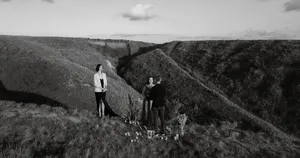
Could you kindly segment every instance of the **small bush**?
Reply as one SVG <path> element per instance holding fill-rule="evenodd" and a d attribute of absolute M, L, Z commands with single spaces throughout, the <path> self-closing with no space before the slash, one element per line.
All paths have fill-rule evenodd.
<path fill-rule="evenodd" d="M 126 120 L 131 121 L 137 121 L 139 117 L 140 112 L 140 108 L 137 108 L 139 107 L 135 104 L 134 103 L 130 94 L 128 94 L 129 104 L 128 103 L 129 108 L 127 109 L 129 109 L 125 115 Z"/>

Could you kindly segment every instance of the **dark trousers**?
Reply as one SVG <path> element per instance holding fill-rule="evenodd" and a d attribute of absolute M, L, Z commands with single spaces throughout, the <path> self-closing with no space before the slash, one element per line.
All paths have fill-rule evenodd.
<path fill-rule="evenodd" d="M 155 131 L 158 132 L 158 117 L 160 117 L 161 123 L 161 133 L 165 133 L 165 120 L 164 116 L 165 110 L 165 106 L 160 106 L 162 107 L 154 107 L 152 108 L 154 116 L 154 121 Z"/>
<path fill-rule="evenodd" d="M 97 107 L 97 111 L 96 109 L 98 116 L 99 114 L 99 105 L 102 101 L 104 104 L 104 110 L 105 108 L 104 113 L 106 115 L 116 117 L 116 116 L 118 117 L 120 116 L 116 114 L 110 107 L 108 103 L 105 98 L 106 98 L 106 92 L 95 92 Z"/>
<path fill-rule="evenodd" d="M 98 114 L 99 112 L 99 107 L 100 101 L 104 103 L 104 105 L 108 105 L 108 104 L 105 98 L 106 96 L 106 92 L 95 92 L 96 100 L 97 108 L 98 109 L 96 110 Z"/>

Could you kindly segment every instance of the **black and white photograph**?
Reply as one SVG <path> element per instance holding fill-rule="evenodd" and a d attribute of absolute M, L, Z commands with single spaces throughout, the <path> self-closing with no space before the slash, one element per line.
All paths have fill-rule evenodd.
<path fill-rule="evenodd" d="M 0 0 L 0 158 L 185 158 L 300 158 L 300 0 Z"/>

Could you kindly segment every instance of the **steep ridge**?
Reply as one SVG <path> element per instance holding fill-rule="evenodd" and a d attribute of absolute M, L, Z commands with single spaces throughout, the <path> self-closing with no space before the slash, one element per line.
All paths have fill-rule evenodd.
<path fill-rule="evenodd" d="M 288 135 L 269 123 L 251 114 L 234 103 L 218 92 L 210 88 L 178 66 L 176 62 L 159 49 L 154 50 L 134 58 L 127 64 L 123 70 L 123 76 L 125 80 L 136 89 L 141 90 L 142 86 L 149 76 L 154 76 L 161 75 L 164 79 L 164 83 L 167 88 L 167 108 L 171 111 L 177 109 L 188 113 L 189 116 L 192 116 L 192 121 L 202 123 L 203 119 L 208 119 L 210 122 L 214 119 L 240 121 L 249 129 L 252 130 L 256 129 L 265 131 L 274 136 L 289 139 L 293 139 L 297 140 L 297 138 Z M 184 106 L 178 107 L 178 102 L 177 104 L 171 101 L 177 99 L 179 103 L 184 104 Z M 211 110 L 212 115 L 206 114 L 204 110 L 206 108 Z M 245 124 L 250 123 L 251 126 Z"/>
<path fill-rule="evenodd" d="M 227 97 L 215 90 L 210 88 L 203 83 L 197 79 L 193 77 L 187 72 L 183 69 L 171 58 L 172 59 L 170 59 L 175 66 L 182 71 L 189 77 L 196 81 L 197 81 L 197 83 L 201 85 L 201 86 L 212 94 L 216 96 L 223 101 L 227 105 L 230 110 L 226 110 L 226 111 L 230 111 L 230 113 L 225 114 L 230 116 L 226 116 L 229 117 L 232 115 L 231 113 L 233 113 L 237 112 L 238 113 L 233 115 L 242 115 L 241 117 L 248 121 L 253 123 L 254 124 L 255 124 L 264 130 L 272 135 L 285 138 L 294 138 L 283 132 L 279 129 L 273 125 L 255 116 L 239 106 L 227 98 Z M 223 111 L 224 107 L 216 107 L 216 110 L 222 109 Z M 170 58 L 171 57 L 165 56 L 168 58 Z M 297 139 L 295 136 L 294 139 Z M 164 54 L 163 52 L 160 53 Z M 225 112 L 220 112 L 223 113 Z"/>
<path fill-rule="evenodd" d="M 300 121 L 299 112 L 299 86 L 300 41 L 288 40 L 281 41 L 275 40 L 262 41 L 204 41 L 182 42 L 176 42 L 176 48 L 173 43 L 168 43 L 159 46 L 185 70 L 190 74 L 224 95 L 228 98 L 247 110 L 275 125 L 285 131 L 299 136 L 300 127 L 298 122 Z"/>
<path fill-rule="evenodd" d="M 206 126 L 191 124 L 187 125 L 185 129 L 185 135 L 175 142 L 170 136 L 166 141 L 160 138 L 148 139 L 145 131 L 141 130 L 138 126 L 127 123 L 122 119 L 117 118 L 97 119 L 94 114 L 87 110 L 67 109 L 59 107 L 52 107 L 44 104 L 40 106 L 35 104 L 26 104 L 9 101 L 0 101 L 0 157 L 103 157 L 195 157 L 264 157 L 268 158 L 291 157 L 300 157 L 300 146 L 288 140 L 275 138 L 269 136 L 263 133 L 255 133 L 250 131 L 235 129 L 236 125 L 225 122 L 219 127 L 213 124 Z"/>
<path fill-rule="evenodd" d="M 105 40 L 101 39 L 88 39 L 89 43 L 93 46 L 99 51 L 106 55 L 117 59 L 125 56 L 132 55 L 138 52 L 140 48 L 147 47 L 155 45 L 154 43 L 149 43 L 136 41 L 122 40 L 115 40 L 109 39 Z"/>
<path fill-rule="evenodd" d="M 48 98 L 71 108 L 84 109 L 95 111 L 95 99 L 93 87 L 93 77 L 95 66 L 99 63 L 103 64 L 105 73 L 107 73 L 109 82 L 107 97 L 108 102 L 117 113 L 121 114 L 127 111 L 129 102 L 128 97 L 128 93 L 132 96 L 137 106 L 141 106 L 139 100 L 142 96 L 122 80 L 116 73 L 116 71 L 111 69 L 108 65 L 108 59 L 89 45 L 87 39 L 43 37 L 26 37 L 0 36 L 0 80 L 3 85 L 2 88 L 12 92 L 21 92 L 19 93 L 9 93 L 12 94 L 31 93 Z M 15 96 L 8 97 L 13 100 Z"/>

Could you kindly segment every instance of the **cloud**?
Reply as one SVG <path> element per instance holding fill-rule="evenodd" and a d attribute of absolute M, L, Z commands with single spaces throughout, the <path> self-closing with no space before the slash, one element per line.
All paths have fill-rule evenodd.
<path fill-rule="evenodd" d="M 50 3 L 54 3 L 56 1 L 52 0 L 42 0 L 45 2 Z"/>
<path fill-rule="evenodd" d="M 8 2 L 12 0 L 10 0 L 1 0 L 1 2 Z"/>
<path fill-rule="evenodd" d="M 285 12 L 296 11 L 300 11 L 300 0 L 290 0 L 290 1 L 285 3 L 284 5 L 285 9 Z"/>
<path fill-rule="evenodd" d="M 123 17 L 126 18 L 127 18 L 132 21 L 146 21 L 154 18 L 155 16 L 150 13 L 150 12 L 154 7 L 152 5 L 148 4 L 137 4 L 132 7 L 131 8 L 129 12 L 123 14 Z"/>

